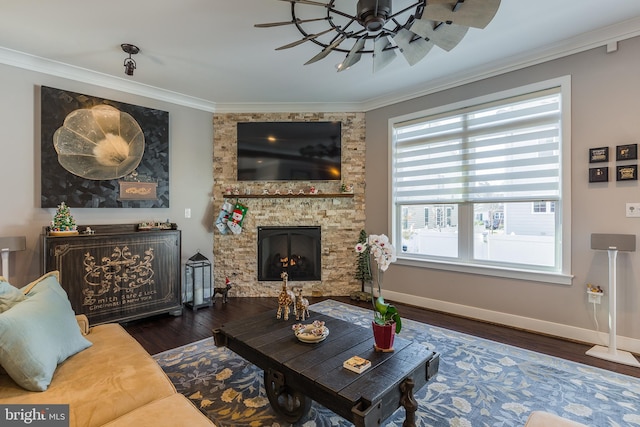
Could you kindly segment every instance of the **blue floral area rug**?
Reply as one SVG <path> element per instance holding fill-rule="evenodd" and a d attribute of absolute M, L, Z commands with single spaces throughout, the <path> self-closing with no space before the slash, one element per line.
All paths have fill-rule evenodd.
<path fill-rule="evenodd" d="M 418 426 L 455 427 L 490 427 L 523 426 L 531 411 L 544 410 L 595 427 L 640 426 L 640 379 L 623 375 L 409 320 L 403 319 L 402 337 L 416 341 L 441 354 L 439 372 L 421 389 L 414 392 L 419 406 L 415 419 Z M 290 425 L 279 419 L 270 406 L 264 389 L 262 370 L 225 348 L 217 348 L 211 338 L 155 355 L 156 359 L 175 385 L 178 391 L 190 399 L 219 426 L 277 427 Z M 313 311 L 366 326 L 370 325 L 371 311 L 330 300 L 326 300 L 309 307 Z M 351 426 L 352 424 L 314 402 L 308 415 L 297 424 L 307 427 Z M 401 427 L 404 420 L 404 409 L 400 408 L 383 425 L 389 427 Z"/>

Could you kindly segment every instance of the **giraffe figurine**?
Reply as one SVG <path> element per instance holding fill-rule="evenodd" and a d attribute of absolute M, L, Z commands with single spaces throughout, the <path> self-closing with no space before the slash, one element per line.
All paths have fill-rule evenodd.
<path fill-rule="evenodd" d="M 295 304 L 295 312 L 296 320 L 300 320 L 305 321 L 306 318 L 309 318 L 309 311 L 308 309 L 309 303 L 308 299 L 304 298 L 302 295 L 302 288 L 298 288 L 296 291 Z"/>
<path fill-rule="evenodd" d="M 279 319 L 284 315 L 284 320 L 288 320 L 290 311 L 290 307 L 293 303 L 295 299 L 295 296 L 293 292 L 287 289 L 287 283 L 288 275 L 285 271 L 281 275 L 283 282 L 282 289 L 278 297 L 278 309 L 277 313 L 276 318 Z M 295 313 L 295 305 L 294 307 L 294 315 Z"/>

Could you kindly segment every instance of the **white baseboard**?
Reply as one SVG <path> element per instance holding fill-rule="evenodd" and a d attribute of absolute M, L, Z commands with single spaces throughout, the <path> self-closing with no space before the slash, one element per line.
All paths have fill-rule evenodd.
<path fill-rule="evenodd" d="M 609 342 L 608 333 L 595 331 L 547 321 L 494 311 L 443 301 L 385 290 L 384 294 L 385 298 L 391 300 L 411 305 L 444 312 L 479 320 L 490 322 L 567 339 L 586 343 L 606 346 Z M 631 338 L 618 336 L 616 339 L 618 348 L 640 355 L 640 340 Z"/>

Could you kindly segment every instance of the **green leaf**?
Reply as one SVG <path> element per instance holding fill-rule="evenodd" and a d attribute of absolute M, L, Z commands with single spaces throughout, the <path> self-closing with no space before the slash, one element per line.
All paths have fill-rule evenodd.
<path fill-rule="evenodd" d="M 396 315 L 394 319 L 394 320 L 396 323 L 395 330 L 396 334 L 399 334 L 402 328 L 402 321 L 399 315 Z"/>
<path fill-rule="evenodd" d="M 384 326 L 385 324 L 385 320 L 383 318 L 375 317 L 374 318 L 374 322 L 379 325 Z"/>
<path fill-rule="evenodd" d="M 395 322 L 396 326 L 395 329 L 396 333 L 400 333 L 400 332 L 402 328 L 402 321 L 398 311 L 396 307 L 388 303 L 387 310 L 384 316 L 387 321 L 391 321 Z"/>
<path fill-rule="evenodd" d="M 389 307 L 389 304 L 385 303 L 383 298 L 384 297 L 380 296 L 376 299 L 375 306 L 376 310 L 382 315 L 385 316 Z"/>

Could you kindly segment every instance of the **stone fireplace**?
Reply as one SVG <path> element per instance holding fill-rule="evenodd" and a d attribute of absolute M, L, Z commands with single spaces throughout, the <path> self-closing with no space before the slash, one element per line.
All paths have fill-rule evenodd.
<path fill-rule="evenodd" d="M 289 281 L 314 281 L 321 280 L 321 227 L 315 226 L 295 227 L 258 227 L 257 253 L 258 269 L 258 281 L 282 281 L 281 272 L 287 272 Z"/>
<path fill-rule="evenodd" d="M 302 288 L 304 296 L 348 295 L 360 289 L 360 282 L 355 278 L 356 258 L 354 248 L 365 222 L 364 181 L 365 151 L 365 130 L 364 113 L 230 113 L 225 114 L 214 114 L 214 154 L 213 223 L 224 201 L 241 203 L 248 208 L 240 234 L 222 234 L 214 227 L 214 248 L 213 261 L 215 286 L 223 286 L 227 276 L 233 282 L 229 296 L 262 297 L 276 297 L 281 289 L 281 280 L 276 268 L 269 276 L 263 276 L 258 267 L 258 234 L 260 229 L 287 227 L 320 227 L 318 254 L 319 260 L 319 275 L 297 279 L 294 286 Z M 237 142 L 236 123 L 250 121 L 342 121 L 342 181 L 276 181 L 236 181 L 237 155 Z M 341 183 L 354 184 L 353 194 L 340 194 Z M 318 190 L 320 194 L 308 194 L 312 185 Z M 227 189 L 233 189 L 236 194 L 227 194 Z"/>

